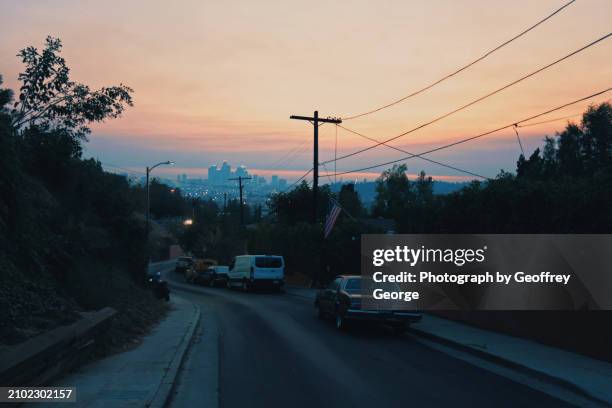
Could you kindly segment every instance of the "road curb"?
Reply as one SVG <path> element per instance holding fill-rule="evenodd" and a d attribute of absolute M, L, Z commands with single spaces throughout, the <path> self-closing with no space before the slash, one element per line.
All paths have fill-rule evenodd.
<path fill-rule="evenodd" d="M 519 371 L 532 376 L 536 377 L 541 380 L 557 385 L 600 404 L 608 405 L 611 402 L 600 399 L 578 385 L 567 380 L 536 369 L 515 361 L 488 352 L 454 340 L 420 329 L 416 325 L 410 327 L 408 333 L 448 346 L 502 366 Z"/>
<path fill-rule="evenodd" d="M 201 313 L 199 306 L 190 302 L 194 309 L 189 326 L 163 378 L 153 398 L 145 406 L 152 408 L 162 408 L 166 405 L 172 394 L 179 371 L 185 360 L 188 351 L 191 346 L 194 335 L 199 326 Z"/>

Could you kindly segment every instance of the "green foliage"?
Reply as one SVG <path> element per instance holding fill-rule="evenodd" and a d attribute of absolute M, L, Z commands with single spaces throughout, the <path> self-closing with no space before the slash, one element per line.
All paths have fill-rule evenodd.
<path fill-rule="evenodd" d="M 287 275 L 302 274 L 310 277 L 315 285 L 327 282 L 338 274 L 345 273 L 358 274 L 360 269 L 360 238 L 362 233 L 379 232 L 359 222 L 358 218 L 365 215 L 365 211 L 353 184 L 343 185 L 336 198 L 327 185 L 322 187 L 319 192 L 318 209 L 319 207 L 318 222 L 312 225 L 312 189 L 304 182 L 291 191 L 270 196 L 269 206 L 271 217 L 248 231 L 248 253 L 280 254 L 285 257 Z M 338 218 L 330 236 L 324 240 L 322 226 L 331 204 L 330 198 L 337 200 L 344 210 Z"/>
<path fill-rule="evenodd" d="M 224 264 L 228 264 L 234 256 L 244 254 L 246 236 L 245 231 L 241 225 L 240 212 L 240 203 L 238 199 L 228 200 L 226 207 L 222 209 L 215 201 L 202 199 L 188 200 L 193 214 L 193 224 L 189 226 L 180 225 L 174 232 L 177 237 L 182 248 L 195 256 L 215 259 Z M 257 206 L 250 206 L 245 203 L 244 210 L 245 224 L 248 225 L 261 220 L 261 208 Z"/>
<path fill-rule="evenodd" d="M 612 202 L 612 107 L 607 103 L 588 108 L 580 124 L 571 124 L 554 137 L 545 137 L 543 149 L 537 149 L 527 158 L 519 156 L 516 175 L 502 171 L 495 179 L 485 182 L 474 181 L 461 190 L 447 195 L 433 195 L 433 179 L 421 171 L 416 180 L 408 180 L 406 165 L 397 165 L 383 172 L 377 181 L 377 194 L 372 210 L 372 217 L 394 219 L 399 233 L 609 233 L 612 228 L 612 211 L 606 203 Z M 249 251 L 254 252 L 277 253 L 285 256 L 288 274 L 295 272 L 305 273 L 315 280 L 328 280 L 338 273 L 358 273 L 360 233 L 376 232 L 363 223 L 355 222 L 342 214 L 328 240 L 322 240 L 321 224 L 311 226 L 312 191 L 305 182 L 290 192 L 271 197 L 270 210 L 276 217 L 276 223 L 260 225 L 249 234 Z M 337 197 L 342 206 L 356 217 L 363 216 L 364 212 L 352 185 L 344 185 Z M 319 208 L 326 208 L 330 193 L 324 190 Z M 320 222 L 326 214 L 321 214 Z"/>
<path fill-rule="evenodd" d="M 541 158 L 539 148 L 526 160 L 521 156 L 517 165 L 517 175 L 522 178 L 535 179 L 546 177 L 553 177 L 560 178 L 564 177 L 585 178 L 609 171 L 612 164 L 612 106 L 608 103 L 603 103 L 598 106 L 590 106 L 583 116 L 581 124 L 570 123 L 563 132 L 557 134 L 555 139 L 547 137 L 545 140 L 544 153 Z"/>
<path fill-rule="evenodd" d="M 189 213 L 191 208 L 191 203 L 182 197 L 180 189 L 172 188 L 162 183 L 157 179 L 152 179 L 149 186 L 150 190 L 151 215 L 155 218 L 161 218 L 181 216 Z M 146 194 L 143 186 L 143 198 Z"/>
<path fill-rule="evenodd" d="M 86 85 L 70 81 L 68 68 L 63 57 L 59 55 L 62 47 L 60 39 L 47 37 L 45 47 L 41 52 L 31 45 L 18 53 L 26 69 L 17 77 L 22 83 L 19 94 L 12 111 L 12 124 L 17 129 L 35 126 L 45 129 L 56 128 L 68 130 L 76 138 L 83 139 L 90 131 L 86 124 L 93 122 L 99 122 L 109 118 L 115 118 L 121 115 L 127 105 L 132 107 L 131 88 L 123 85 L 106 87 L 93 91 Z"/>
<path fill-rule="evenodd" d="M 433 196 L 433 181 L 422 172 L 414 182 L 407 179 L 405 166 L 396 166 L 383 172 L 377 183 L 377 195 L 372 215 L 395 219 L 400 233 L 584 233 L 609 232 L 612 227 L 612 211 L 604 204 L 612 199 L 612 107 L 607 102 L 597 106 L 592 106 L 585 112 L 581 124 L 570 123 L 562 132 L 553 137 L 545 137 L 543 150 L 537 149 L 527 158 L 521 155 L 517 162 L 516 176 L 502 171 L 496 178 L 485 183 L 474 182 L 460 191 L 445 195 Z"/>
<path fill-rule="evenodd" d="M 304 181 L 289 192 L 279 193 L 272 195 L 268 205 L 270 212 L 275 215 L 280 223 L 288 224 L 292 225 L 301 222 L 312 222 L 313 216 L 312 204 L 313 200 L 313 193 L 307 182 Z M 323 186 L 319 188 L 318 201 L 318 220 L 321 221 L 325 218 L 325 211 L 329 205 L 330 190 L 328 186 Z"/>
<path fill-rule="evenodd" d="M 433 180 L 422 171 L 414 182 L 409 181 L 406 173 L 407 169 L 405 165 L 396 165 L 389 169 L 384 171 L 377 181 L 377 194 L 373 208 L 373 215 L 377 217 L 390 218 L 396 221 L 399 231 L 418 233 L 424 232 L 433 220 L 433 213 L 437 204 L 434 198 L 433 189 Z"/>
<path fill-rule="evenodd" d="M 344 210 L 353 216 L 354 218 L 363 216 L 365 214 L 365 210 L 362 204 L 358 194 L 355 190 L 355 184 L 343 184 L 338 194 L 338 201 Z"/>
<path fill-rule="evenodd" d="M 249 253 L 258 254 L 279 254 L 284 256 L 287 274 L 300 273 L 312 276 L 320 272 L 323 252 L 322 234 L 319 226 L 315 226 L 304 222 L 297 222 L 292 224 L 278 223 L 266 223 L 258 225 L 256 230 L 249 231 L 248 242 Z"/>
<path fill-rule="evenodd" d="M 99 161 L 82 159 L 82 146 L 88 123 L 118 116 L 126 105 L 131 105 L 130 89 L 122 86 L 90 91 L 87 86 L 70 81 L 65 61 L 58 54 L 61 47 L 60 41 L 48 37 L 46 47 L 40 54 L 34 47 L 25 48 L 19 55 L 27 68 L 19 77 L 22 82 L 17 102 L 12 104 L 13 92 L 0 88 L 0 269 L 0 342 L 16 342 L 29 335 L 75 318 L 78 307 L 95 307 L 112 303 L 118 285 L 126 279 L 134 283 L 133 297 L 146 302 L 147 292 L 137 292 L 145 277 L 146 247 L 143 223 L 134 217 L 133 190 L 125 178 L 104 172 Z M 122 274 L 124 278 L 112 281 L 92 274 L 112 270 Z M 101 291 L 97 281 L 106 281 L 106 289 Z"/>

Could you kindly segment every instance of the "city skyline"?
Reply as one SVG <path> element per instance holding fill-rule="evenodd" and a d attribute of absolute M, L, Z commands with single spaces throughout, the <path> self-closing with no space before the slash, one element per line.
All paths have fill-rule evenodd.
<path fill-rule="evenodd" d="M 317 108 L 322 116 L 347 116 L 388 103 L 437 79 L 519 33 L 560 6 L 557 0 L 534 2 L 523 0 L 505 4 L 476 0 L 459 4 L 449 0 L 429 2 L 379 5 L 366 2 L 354 2 L 350 19 L 342 18 L 344 7 L 339 3 L 325 3 L 326 13 L 303 9 L 298 2 L 252 4 L 242 0 L 231 6 L 213 2 L 191 1 L 176 9 L 161 1 L 119 3 L 113 8 L 101 3 L 57 1 L 52 4 L 15 2 L 4 5 L 0 22 L 7 30 L 0 42 L 0 51 L 9 56 L 29 45 L 41 47 L 47 34 L 63 39 L 63 53 L 75 79 L 96 87 L 120 82 L 134 88 L 135 106 L 117 120 L 95 125 L 84 155 L 138 172 L 156 161 L 173 160 L 177 167 L 156 169 L 156 174 L 172 178 L 179 172 L 205 175 L 206 164 L 224 159 L 241 163 L 267 177 L 276 174 L 293 182 L 312 166 L 312 126 L 289 120 L 289 114 L 310 115 Z M 347 122 L 352 128 L 378 140 L 394 136 L 508 83 L 591 42 L 609 30 L 612 3 L 605 0 L 577 1 L 547 22 L 460 75 L 423 94 L 377 114 Z M 409 151 L 422 151 L 529 116 L 607 87 L 612 70 L 606 62 L 612 49 L 609 40 L 591 48 L 541 74 L 426 129 L 396 140 L 393 145 Z M 481 140 L 430 155 L 433 159 L 492 177 L 502 169 L 513 171 L 520 152 L 513 129 L 506 129 Z M 373 143 L 328 124 L 320 128 L 320 159 L 333 159 L 337 130 L 339 155 L 368 147 Z M 405 155 L 383 146 L 337 163 L 338 172 L 396 159 Z M 564 120 L 521 129 L 521 137 L 527 155 L 542 144 L 542 138 L 564 128 Z M 423 170 L 438 179 L 461 181 L 472 177 L 417 159 L 407 162 L 410 175 Z M 23 69 L 17 57 L 0 60 L 0 71 L 8 87 L 18 89 L 17 74 Z M 610 98 L 608 94 L 560 111 L 559 116 L 581 113 L 590 103 L 598 103 Z M 381 167 L 342 179 L 374 179 L 387 167 Z M 329 165 L 320 172 L 334 172 Z M 310 27 L 316 16 L 316 31 Z"/>

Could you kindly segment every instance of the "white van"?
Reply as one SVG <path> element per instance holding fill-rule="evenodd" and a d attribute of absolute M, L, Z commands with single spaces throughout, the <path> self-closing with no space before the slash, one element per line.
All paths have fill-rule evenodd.
<path fill-rule="evenodd" d="M 282 256 L 270 255 L 242 255 L 234 258 L 229 268 L 228 274 L 227 285 L 229 288 L 238 286 L 247 291 L 257 286 L 269 286 L 279 288 L 284 284 L 284 260 Z"/>

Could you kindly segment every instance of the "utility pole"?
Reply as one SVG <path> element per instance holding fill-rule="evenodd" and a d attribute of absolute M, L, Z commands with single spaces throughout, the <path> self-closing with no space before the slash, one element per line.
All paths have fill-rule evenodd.
<path fill-rule="evenodd" d="M 243 192 L 243 185 L 242 181 L 245 180 L 251 180 L 251 178 L 249 177 L 244 177 L 240 176 L 236 178 L 231 178 L 227 180 L 237 181 L 236 180 L 239 182 L 240 202 L 240 213 L 241 225 L 244 226 L 244 213 Z"/>
<path fill-rule="evenodd" d="M 318 177 L 319 179 L 318 170 L 319 165 L 318 158 L 318 128 L 320 124 L 327 123 L 339 124 L 343 121 L 339 118 L 319 118 L 318 111 L 314 111 L 313 117 L 298 116 L 294 115 L 290 116 L 290 119 L 310 121 L 309 122 L 313 124 L 314 131 L 313 148 L 313 224 L 317 223 L 317 213 L 318 191 Z"/>
<path fill-rule="evenodd" d="M 174 162 L 170 161 L 164 161 L 166 162 L 161 162 L 154 165 L 150 167 L 148 165 L 146 168 L 146 236 L 148 240 L 150 229 L 150 185 L 149 181 L 150 177 L 150 173 L 157 167 L 161 165 L 174 165 Z"/>

